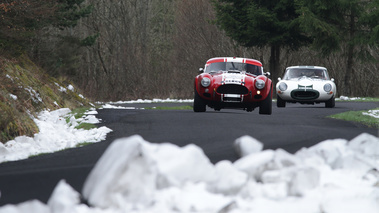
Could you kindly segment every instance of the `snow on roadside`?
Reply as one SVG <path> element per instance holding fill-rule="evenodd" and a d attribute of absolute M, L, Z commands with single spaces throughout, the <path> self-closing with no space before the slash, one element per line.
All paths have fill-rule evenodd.
<path fill-rule="evenodd" d="M 363 116 L 364 115 L 370 116 L 375 118 L 379 118 L 379 110 L 377 109 L 371 109 L 373 110 L 369 110 L 366 112 L 362 112 Z M 340 98 L 336 98 L 336 100 L 351 101 L 361 100 L 365 100 L 365 98 L 355 97 L 340 96 Z"/>
<path fill-rule="evenodd" d="M 147 99 L 141 99 L 126 101 L 108 102 L 110 104 L 118 104 L 135 103 L 188 103 L 193 102 L 193 99 L 172 99 L 166 98 L 168 99 L 151 99 L 153 100 Z M 101 102 L 98 103 L 102 104 Z"/>
<path fill-rule="evenodd" d="M 375 109 L 377 110 L 370 110 L 367 112 L 362 112 L 363 115 L 367 115 L 375 118 L 379 118 L 379 109 Z"/>
<path fill-rule="evenodd" d="M 244 156 L 234 163 L 225 160 L 213 165 L 200 148 L 192 144 L 182 147 L 167 143 L 158 144 L 148 142 L 138 135 L 115 140 L 107 149 L 86 179 L 82 194 L 92 206 L 90 207 L 79 202 L 80 193 L 77 192 L 63 180 L 57 185 L 47 204 L 36 201 L 29 201 L 16 205 L 7 205 L 0 208 L 0 213 L 10 212 L 25 213 L 32 209 L 36 212 L 45 212 L 64 213 L 68 212 L 85 213 L 116 213 L 127 212 L 136 213 L 159 212 L 172 213 L 176 212 L 227 213 L 248 213 L 252 212 L 265 213 L 277 212 L 300 213 L 326 212 L 331 213 L 355 213 L 359 212 L 377 213 L 379 208 L 379 138 L 364 133 L 349 141 L 342 139 L 327 140 L 308 148 L 304 148 L 292 155 L 281 149 L 273 150 L 262 150 L 262 143 L 249 136 L 238 138 L 233 145 Z"/>
<path fill-rule="evenodd" d="M 336 98 L 336 100 L 351 101 L 361 100 L 365 100 L 365 98 L 355 97 L 340 96 L 339 98 Z"/>
<path fill-rule="evenodd" d="M 12 140 L 5 143 L 0 143 L 0 162 L 19 160 L 28 158 L 30 156 L 45 153 L 49 153 L 65 149 L 74 147 L 81 143 L 88 142 L 98 142 L 106 139 L 106 134 L 112 131 L 112 130 L 106 127 L 95 128 L 90 130 L 78 129 L 75 128 L 82 122 L 93 123 L 97 123 L 100 121 L 93 115 L 97 113 L 93 108 L 84 118 L 75 119 L 75 116 L 68 114 L 72 111 L 67 108 L 64 108 L 53 111 L 42 111 L 34 120 L 39 129 L 39 133 L 35 133 L 34 137 L 20 136 Z M 66 117 L 69 117 L 69 123 L 66 122 Z"/>
<path fill-rule="evenodd" d="M 113 104 L 124 104 L 143 103 L 192 103 L 193 101 L 193 99 L 171 99 L 167 98 L 169 99 L 151 99 L 153 100 L 147 99 L 140 99 L 128 101 L 124 101 L 108 102 L 107 103 L 101 102 L 97 102 L 97 104 L 103 105 L 98 109 L 138 109 L 135 107 L 133 107 L 117 106 Z M 143 108 L 137 108 L 140 109 L 145 109 Z"/>
<path fill-rule="evenodd" d="M 134 107 L 130 107 L 116 106 L 108 103 L 103 105 L 98 109 L 137 109 Z"/>

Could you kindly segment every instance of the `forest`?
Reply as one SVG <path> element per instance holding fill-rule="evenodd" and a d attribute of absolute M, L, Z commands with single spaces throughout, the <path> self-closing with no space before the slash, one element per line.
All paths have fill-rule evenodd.
<path fill-rule="evenodd" d="M 41 67 L 50 75 L 56 78 L 72 82 L 83 91 L 85 96 L 97 101 L 108 101 L 127 100 L 139 98 L 192 98 L 194 77 L 209 58 L 223 56 L 232 56 L 253 58 L 261 61 L 266 72 L 270 72 L 274 81 L 283 74 L 285 67 L 295 65 L 310 65 L 325 66 L 338 87 L 337 96 L 346 96 L 379 97 L 379 0 L 297 0 L 291 1 L 281 0 L 90 0 L 0 0 L 0 55 L 11 58 L 26 55 L 36 64 Z"/>

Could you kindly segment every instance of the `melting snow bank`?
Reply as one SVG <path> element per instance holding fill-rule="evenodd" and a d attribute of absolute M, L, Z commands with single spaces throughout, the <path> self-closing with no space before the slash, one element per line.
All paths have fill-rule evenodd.
<path fill-rule="evenodd" d="M 116 106 L 109 104 L 105 104 L 99 109 L 137 109 L 134 107 L 128 107 Z"/>
<path fill-rule="evenodd" d="M 106 134 L 112 131 L 112 130 L 106 127 L 95 128 L 90 130 L 78 129 L 76 127 L 83 122 L 95 124 L 100 122 L 95 116 L 98 112 L 94 110 L 84 113 L 87 115 L 82 118 L 75 119 L 74 115 L 70 115 L 71 110 L 67 108 L 64 108 L 53 111 L 44 111 L 39 114 L 38 118 L 34 119 L 34 121 L 37 125 L 39 129 L 39 133 L 35 134 L 33 138 L 25 136 L 21 136 L 17 137 L 13 140 L 9 141 L 4 144 L 0 143 L 0 162 L 19 160 L 27 158 L 32 155 L 35 155 L 43 153 L 48 153 L 74 147 L 81 143 L 88 142 L 98 142 L 106 139 Z M 65 122 L 68 117 L 69 123 Z"/>
<path fill-rule="evenodd" d="M 262 144 L 249 136 L 241 137 L 234 142 L 237 151 L 243 157 L 235 162 L 223 161 L 213 165 L 200 148 L 194 145 L 188 145 L 182 148 L 169 143 L 157 144 L 149 143 L 139 136 L 135 136 L 116 140 L 107 149 L 87 178 L 82 193 L 84 197 L 92 207 L 80 203 L 80 194 L 74 190 L 63 180 L 57 186 L 47 204 L 36 201 L 29 201 L 16 205 L 7 205 L 0 208 L 0 212 L 45 212 L 64 213 L 68 212 L 83 213 L 113 213 L 130 212 L 134 213 L 157 212 L 173 212 L 232 213 L 250 212 L 265 213 L 277 212 L 300 213 L 342 213 L 364 212 L 369 213 L 377 213 L 379 209 L 379 138 L 364 133 L 349 141 L 341 139 L 327 140 L 309 148 L 303 148 L 293 155 L 281 149 L 275 150 L 262 150 Z"/>
<path fill-rule="evenodd" d="M 369 110 L 368 112 L 364 112 L 361 114 L 366 115 L 376 118 L 379 118 L 379 110 Z"/>
<path fill-rule="evenodd" d="M 193 99 L 171 99 L 167 98 L 169 99 L 151 99 L 153 100 L 146 99 L 142 99 L 127 101 L 107 102 L 109 103 L 97 102 L 97 103 L 102 105 L 103 106 L 99 109 L 138 109 L 135 107 L 130 107 L 116 106 L 112 104 L 124 104 L 143 103 L 192 103 L 193 101 Z M 145 108 L 141 108 L 139 109 L 143 109 Z"/>
<path fill-rule="evenodd" d="M 122 101 L 112 102 L 108 102 L 111 104 L 118 104 L 135 103 L 189 103 L 193 102 L 193 99 L 172 99 L 169 98 L 165 99 L 151 99 L 153 100 L 147 99 L 140 99 L 128 101 Z"/>
<path fill-rule="evenodd" d="M 340 98 L 336 98 L 336 100 L 349 101 L 366 100 L 366 98 L 356 97 L 350 97 L 344 96 L 340 96 Z"/>

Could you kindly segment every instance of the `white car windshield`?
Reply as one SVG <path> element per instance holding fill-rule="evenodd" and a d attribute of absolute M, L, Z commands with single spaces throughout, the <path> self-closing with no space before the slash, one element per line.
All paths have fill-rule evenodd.
<path fill-rule="evenodd" d="M 329 80 L 329 77 L 327 72 L 323 69 L 318 69 L 312 68 L 314 69 L 304 68 L 295 68 L 291 69 L 288 69 L 285 74 L 283 78 L 283 79 L 287 80 L 297 78 L 307 77 L 308 78 L 318 79 Z"/>
<path fill-rule="evenodd" d="M 254 65 L 245 63 L 231 62 L 215 62 L 217 63 L 212 63 L 207 65 L 205 69 L 206 74 L 207 73 L 225 71 L 236 71 L 241 72 L 246 71 L 244 72 L 250 73 L 254 75 L 262 75 L 263 73 L 262 68 L 259 66 Z"/>

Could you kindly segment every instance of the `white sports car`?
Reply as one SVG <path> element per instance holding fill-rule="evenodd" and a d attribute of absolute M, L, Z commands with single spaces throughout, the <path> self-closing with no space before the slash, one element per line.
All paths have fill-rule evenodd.
<path fill-rule="evenodd" d="M 326 68 L 318 66 L 290 66 L 292 67 L 287 67 L 284 75 L 283 79 L 279 78 L 279 82 L 276 84 L 277 102 L 277 107 L 286 107 L 286 102 L 306 104 L 311 104 L 324 102 L 326 108 L 333 108 L 335 104 L 336 86 L 334 82 L 334 79 L 330 79 Z"/>

